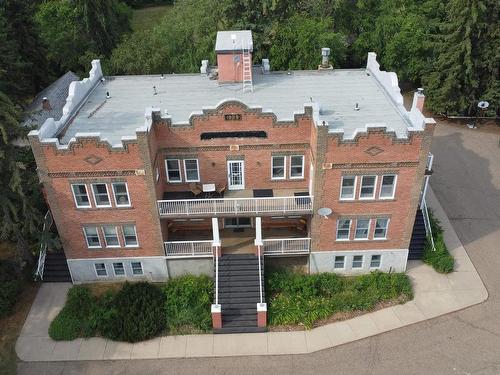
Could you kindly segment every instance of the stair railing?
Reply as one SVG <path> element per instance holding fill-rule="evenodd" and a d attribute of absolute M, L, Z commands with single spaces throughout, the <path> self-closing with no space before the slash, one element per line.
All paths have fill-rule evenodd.
<path fill-rule="evenodd" d="M 426 204 L 425 197 L 424 197 L 421 202 L 421 209 L 423 214 L 424 224 L 426 232 L 427 237 L 429 238 L 431 243 L 432 249 L 433 251 L 437 250 L 435 248 L 431 226 L 430 217 L 428 211 L 427 205 Z"/>
<path fill-rule="evenodd" d="M 218 273 L 218 269 L 219 261 L 218 262 L 219 254 L 219 248 L 217 245 L 215 248 L 215 305 L 218 305 L 218 277 L 219 277 Z"/>
<path fill-rule="evenodd" d="M 260 302 L 262 305 L 263 301 L 263 295 L 262 276 L 261 257 L 261 245 L 259 245 L 257 246 L 258 256 L 258 260 L 259 278 L 259 290 Z"/>
<path fill-rule="evenodd" d="M 41 280 L 43 280 L 44 267 L 46 256 L 48 246 L 46 241 L 42 238 L 40 245 L 39 257 L 38 259 L 37 268 L 35 272 L 35 278 L 37 277 Z M 43 224 L 42 233 L 44 233 L 50 229 L 52 225 L 53 221 L 52 216 L 49 209 L 44 216 Z"/>

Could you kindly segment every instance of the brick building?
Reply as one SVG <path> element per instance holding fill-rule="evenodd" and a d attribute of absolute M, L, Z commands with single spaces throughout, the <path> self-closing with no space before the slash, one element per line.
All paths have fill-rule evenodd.
<path fill-rule="evenodd" d="M 70 86 L 68 99 L 60 120 L 48 119 L 40 129 L 30 133 L 29 138 L 36 158 L 40 180 L 60 235 L 73 281 L 77 283 L 101 280 L 134 279 L 162 280 L 185 273 L 214 275 L 215 253 L 227 259 L 232 254 L 261 254 L 266 261 L 297 266 L 312 272 L 334 271 L 348 274 L 375 270 L 405 271 L 416 215 L 422 197 L 434 122 L 421 114 L 425 95 L 417 91 L 410 112 L 405 109 L 395 73 L 380 71 L 375 53 L 369 53 L 366 69 L 330 69 L 327 49 L 318 71 L 270 72 L 267 60 L 260 66 L 251 66 L 252 43 L 250 31 L 218 33 L 216 48 L 218 67 L 211 67 L 204 61 L 199 74 L 103 77 L 99 61 L 93 61 L 89 77 Z"/>

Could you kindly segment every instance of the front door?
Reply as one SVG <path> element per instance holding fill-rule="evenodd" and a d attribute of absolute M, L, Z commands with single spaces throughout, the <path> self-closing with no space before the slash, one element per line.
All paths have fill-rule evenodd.
<path fill-rule="evenodd" d="M 228 161 L 228 190 L 239 190 L 244 189 L 244 161 L 240 160 L 233 161 Z"/>

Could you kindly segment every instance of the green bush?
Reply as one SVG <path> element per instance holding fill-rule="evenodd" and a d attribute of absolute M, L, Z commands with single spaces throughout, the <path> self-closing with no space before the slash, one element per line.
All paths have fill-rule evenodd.
<path fill-rule="evenodd" d="M 98 309 L 103 313 L 98 319 L 98 329 L 103 336 L 116 340 L 122 341 L 135 342 L 145 340 L 154 337 L 164 330 L 166 318 L 164 310 L 164 300 L 162 290 L 157 286 L 148 282 L 132 283 L 127 282 L 119 292 L 114 297 L 108 296 L 109 300 L 103 303 L 104 308 Z"/>
<path fill-rule="evenodd" d="M 20 276 L 17 271 L 16 266 L 14 262 L 6 261 L 0 261 L 0 318 L 6 316 L 10 314 L 15 304 L 22 289 L 22 280 Z"/>
<path fill-rule="evenodd" d="M 444 273 L 451 273 L 454 269 L 454 260 L 452 256 L 449 252 L 444 241 L 443 230 L 438 220 L 434 216 L 431 210 L 429 210 L 429 218 L 431 223 L 431 227 L 435 248 L 434 250 L 430 240 L 428 237 L 426 240 L 423 257 L 423 261 L 433 267 L 437 272 Z"/>
<path fill-rule="evenodd" d="M 195 276 L 188 275 L 170 280 L 163 288 L 165 299 L 165 311 L 167 318 L 167 327 L 170 332 L 183 333 L 186 328 L 193 328 L 204 332 L 210 330 L 212 326 L 211 321 L 210 306 L 213 301 L 213 280 L 206 276 Z"/>
<path fill-rule="evenodd" d="M 332 273 L 313 274 L 309 275 L 296 273 L 284 270 L 276 270 L 266 273 L 266 288 L 268 308 L 269 325 L 279 325 L 300 324 L 310 329 L 318 320 L 326 319 L 338 312 L 361 311 L 368 311 L 374 308 L 380 301 L 395 301 L 402 303 L 414 297 L 410 281 L 406 274 L 374 272 L 370 274 L 353 277 L 345 277 Z"/>

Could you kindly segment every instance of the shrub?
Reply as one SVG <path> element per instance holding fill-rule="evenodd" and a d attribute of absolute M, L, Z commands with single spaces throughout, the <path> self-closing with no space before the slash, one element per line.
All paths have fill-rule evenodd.
<path fill-rule="evenodd" d="M 170 280 L 164 287 L 165 303 L 165 312 L 167 316 L 167 327 L 169 331 L 182 333 L 184 329 L 190 327 L 202 331 L 209 331 L 212 326 L 211 321 L 210 306 L 213 301 L 213 280 L 207 276 L 197 276 L 188 275 Z"/>
<path fill-rule="evenodd" d="M 22 281 L 20 276 L 17 271 L 15 263 L 10 261 L 0 261 L 0 317 L 4 317 L 11 313 L 13 308 L 22 289 Z"/>
<path fill-rule="evenodd" d="M 164 310 L 163 295 L 161 289 L 157 286 L 148 282 L 130 283 L 126 282 L 121 290 L 113 297 L 109 294 L 101 304 L 101 312 L 104 314 L 98 318 L 98 328 L 103 336 L 116 340 L 134 342 L 145 340 L 153 337 L 160 333 L 165 327 L 165 323 L 166 319 Z"/>
<path fill-rule="evenodd" d="M 451 273 L 454 269 L 454 260 L 452 256 L 449 252 L 444 241 L 443 230 L 438 220 L 434 216 L 431 210 L 429 210 L 429 218 L 431 223 L 431 227 L 435 248 L 434 250 L 430 240 L 428 237 L 426 240 L 423 257 L 423 261 L 433 267 L 437 272 L 444 273 Z"/>

